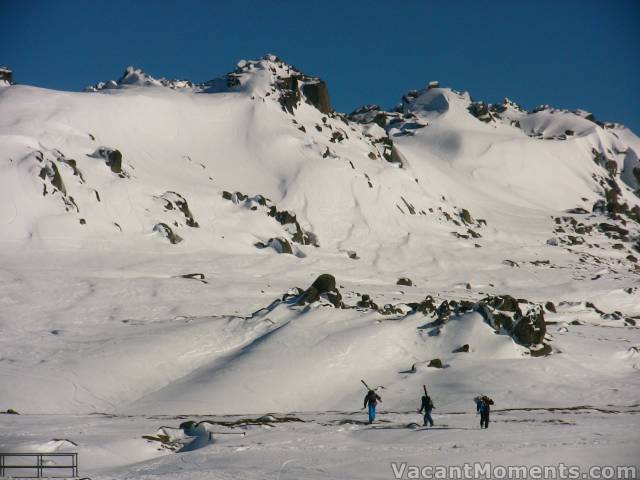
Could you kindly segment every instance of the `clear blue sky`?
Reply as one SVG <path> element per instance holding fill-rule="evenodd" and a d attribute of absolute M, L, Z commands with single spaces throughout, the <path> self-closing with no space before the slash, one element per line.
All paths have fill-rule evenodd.
<path fill-rule="evenodd" d="M 327 80 L 335 109 L 346 112 L 368 102 L 392 108 L 407 90 L 423 87 L 428 80 L 437 79 L 444 85 L 470 92 L 475 99 L 496 102 L 507 96 L 529 108 L 545 103 L 564 108 L 585 108 L 602 120 L 623 122 L 640 134 L 640 0 L 472 1 L 310 1 L 243 1 L 41 0 L 0 0 L 0 62 L 14 69 L 16 82 L 64 90 L 77 90 L 101 80 L 117 78 L 128 64 L 139 66 L 152 75 L 204 81 L 232 70 L 237 61 L 274 53 L 305 72 Z"/>

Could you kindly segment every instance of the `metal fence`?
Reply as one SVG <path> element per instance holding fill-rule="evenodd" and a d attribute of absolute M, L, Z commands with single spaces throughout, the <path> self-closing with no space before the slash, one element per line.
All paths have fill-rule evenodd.
<path fill-rule="evenodd" d="M 0 453 L 0 477 L 21 478 L 78 478 L 78 453 Z M 71 463 L 59 464 L 56 460 L 65 458 L 69 458 Z M 35 459 L 35 463 L 29 460 Z"/>

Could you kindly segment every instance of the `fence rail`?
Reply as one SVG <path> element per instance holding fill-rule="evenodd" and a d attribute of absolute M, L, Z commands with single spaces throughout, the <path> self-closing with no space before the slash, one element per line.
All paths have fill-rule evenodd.
<path fill-rule="evenodd" d="M 23 478 L 78 478 L 78 453 L 0 453 L 0 477 Z M 71 460 L 70 464 L 58 465 L 47 465 L 45 461 L 51 458 L 57 458 L 60 457 L 67 457 Z M 14 459 L 13 462 L 18 462 L 18 464 L 11 464 L 7 463 L 7 459 L 12 458 L 20 458 L 22 457 L 35 457 L 35 465 L 32 463 L 21 463 Z M 15 475 L 11 473 L 15 470 L 22 473 L 30 473 L 23 470 L 30 470 L 36 475 Z M 49 469 L 53 472 L 65 470 L 72 475 L 58 475 L 50 474 Z"/>

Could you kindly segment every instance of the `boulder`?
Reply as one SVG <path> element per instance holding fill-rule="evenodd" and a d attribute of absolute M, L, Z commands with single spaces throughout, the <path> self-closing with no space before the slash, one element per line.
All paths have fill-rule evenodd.
<path fill-rule="evenodd" d="M 268 240 L 267 245 L 273 248 L 277 252 L 281 254 L 293 254 L 293 250 L 291 245 L 288 240 L 281 237 L 275 237 L 277 238 L 272 238 Z"/>
<path fill-rule="evenodd" d="M 396 285 L 409 286 L 413 286 L 412 280 L 410 278 L 406 277 L 402 277 L 397 280 Z"/>
<path fill-rule="evenodd" d="M 435 359 L 430 360 L 427 366 L 429 367 L 436 368 L 443 368 L 443 366 L 442 362 L 439 358 L 435 358 Z"/>
<path fill-rule="evenodd" d="M 465 353 L 469 352 L 469 344 L 465 344 L 460 347 L 453 350 L 452 353 Z"/>
<path fill-rule="evenodd" d="M 302 305 L 312 303 L 318 301 L 323 296 L 332 304 L 337 308 L 344 308 L 341 295 L 336 286 L 335 276 L 329 274 L 320 274 L 313 283 L 300 297 L 297 304 Z"/>
<path fill-rule="evenodd" d="M 378 305 L 373 302 L 368 294 L 363 294 L 357 304 L 357 307 L 362 308 L 377 310 L 379 309 Z"/>
<path fill-rule="evenodd" d="M 316 288 L 319 293 L 325 293 L 336 290 L 336 281 L 334 276 L 330 274 L 325 273 L 318 276 L 314 282 L 312 283 L 312 287 Z"/>

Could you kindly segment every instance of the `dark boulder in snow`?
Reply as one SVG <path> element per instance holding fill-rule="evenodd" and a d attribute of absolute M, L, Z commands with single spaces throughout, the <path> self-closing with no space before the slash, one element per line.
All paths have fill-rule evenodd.
<path fill-rule="evenodd" d="M 359 308 L 378 310 L 378 305 L 373 302 L 369 294 L 362 294 L 361 299 L 358 301 L 357 306 Z"/>
<path fill-rule="evenodd" d="M 470 346 L 469 348 L 469 344 L 465 344 L 460 347 L 453 350 L 452 353 L 465 353 L 469 352 Z"/>
<path fill-rule="evenodd" d="M 314 283 L 313 281 L 312 287 L 316 288 L 319 293 L 326 293 L 332 291 L 336 289 L 336 281 L 334 276 L 330 274 L 322 274 L 315 279 Z"/>
<path fill-rule="evenodd" d="M 301 305 L 312 303 L 318 301 L 323 297 L 327 299 L 333 305 L 338 308 L 343 308 L 342 296 L 336 287 L 335 277 L 330 274 L 321 274 L 305 292 L 301 296 L 298 302 Z"/>
<path fill-rule="evenodd" d="M 430 361 L 427 366 L 429 367 L 436 368 L 443 368 L 443 366 L 442 361 L 438 358 L 437 358 L 430 360 Z"/>
<path fill-rule="evenodd" d="M 396 283 L 397 285 L 408 286 L 413 286 L 413 283 L 411 279 L 407 277 L 402 277 L 398 279 Z"/>

